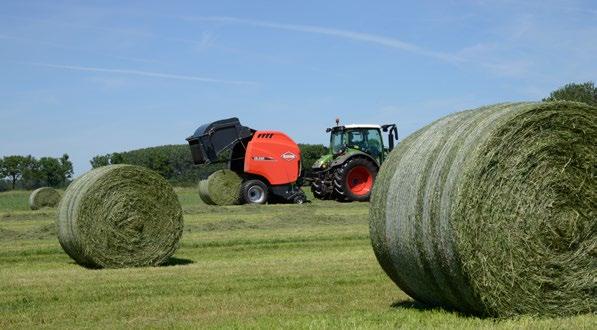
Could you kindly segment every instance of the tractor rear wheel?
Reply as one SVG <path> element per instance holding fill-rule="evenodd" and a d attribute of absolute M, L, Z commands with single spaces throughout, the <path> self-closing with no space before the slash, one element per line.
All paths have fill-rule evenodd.
<path fill-rule="evenodd" d="M 363 158 L 352 158 L 337 169 L 334 174 L 334 188 L 339 201 L 367 201 L 369 200 L 373 185 L 378 171 L 377 167 L 373 162 Z"/>
<path fill-rule="evenodd" d="M 241 187 L 241 192 L 243 200 L 247 204 L 265 204 L 268 199 L 268 188 L 266 184 L 260 180 L 256 179 L 252 179 L 244 182 Z"/>

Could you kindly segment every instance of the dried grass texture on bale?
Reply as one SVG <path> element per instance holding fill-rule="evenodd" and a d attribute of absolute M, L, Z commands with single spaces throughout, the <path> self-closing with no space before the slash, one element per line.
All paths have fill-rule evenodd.
<path fill-rule="evenodd" d="M 158 174 L 143 167 L 128 165 L 111 165 L 91 170 L 76 180 L 68 187 L 60 204 L 57 221 L 59 241 L 65 252 L 79 264 L 92 268 L 111 268 L 153 266 L 162 264 L 176 251 L 183 229 L 183 219 L 182 210 L 176 194 L 170 184 Z"/>
<path fill-rule="evenodd" d="M 595 279 L 597 264 L 597 190 L 595 177 L 597 173 L 597 108 L 574 102 L 500 104 L 454 114 L 441 119 L 416 132 L 400 143 L 381 168 L 373 192 L 370 213 L 370 230 L 374 251 L 383 269 L 400 288 L 415 299 L 428 305 L 445 307 L 479 315 L 506 317 L 522 314 L 549 315 L 567 315 L 595 312 L 597 308 L 597 285 Z"/>
<path fill-rule="evenodd" d="M 209 205 L 216 205 L 216 203 L 212 201 L 209 195 L 208 184 L 208 180 L 201 180 L 198 185 L 198 191 L 200 199 L 206 204 Z"/>
<path fill-rule="evenodd" d="M 215 205 L 219 205 L 223 206 L 228 205 L 235 205 L 240 204 L 241 199 L 240 188 L 241 190 L 242 179 L 236 172 L 229 170 L 220 170 L 211 174 L 206 181 L 208 182 L 203 184 L 203 190 L 200 182 L 200 196 L 204 195 Z"/>
<path fill-rule="evenodd" d="M 50 187 L 43 187 L 35 190 L 30 194 L 29 199 L 29 207 L 33 210 L 37 210 L 44 207 L 56 207 L 60 201 L 61 197 L 58 191 Z"/>

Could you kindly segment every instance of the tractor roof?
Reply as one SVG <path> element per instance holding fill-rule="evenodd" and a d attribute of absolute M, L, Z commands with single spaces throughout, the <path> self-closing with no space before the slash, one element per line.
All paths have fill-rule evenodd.
<path fill-rule="evenodd" d="M 382 129 L 383 127 L 379 125 L 369 124 L 350 124 L 348 125 L 344 125 L 336 126 L 329 128 L 326 129 L 326 132 L 335 132 L 340 130 L 361 129 Z"/>
<path fill-rule="evenodd" d="M 368 124 L 351 124 L 347 125 L 344 125 L 344 127 L 348 129 L 359 128 L 372 128 L 381 129 L 381 127 L 380 125 Z"/>

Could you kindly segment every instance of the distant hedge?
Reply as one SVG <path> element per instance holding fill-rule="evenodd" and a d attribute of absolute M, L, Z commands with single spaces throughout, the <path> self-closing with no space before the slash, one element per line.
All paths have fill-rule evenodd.
<path fill-rule="evenodd" d="M 25 156 L 21 155 L 11 155 L 0 158 L 0 191 L 19 189 L 33 189 L 41 187 L 64 187 L 69 184 L 73 174 L 73 165 L 67 153 L 60 158 L 46 157 L 37 158 L 30 155 Z"/>
<path fill-rule="evenodd" d="M 195 185 L 201 179 L 205 179 L 212 173 L 218 170 L 226 168 L 226 162 L 202 166 L 193 165 L 189 147 L 185 144 L 179 145 L 168 145 L 146 148 L 123 152 L 117 152 L 109 154 L 95 156 L 90 162 L 93 168 L 114 164 L 129 164 L 142 166 L 148 168 L 157 172 L 173 184 L 180 185 Z M 315 161 L 318 158 L 325 153 L 327 149 L 322 145 L 299 144 L 303 157 L 303 164 L 304 168 L 309 168 Z"/>

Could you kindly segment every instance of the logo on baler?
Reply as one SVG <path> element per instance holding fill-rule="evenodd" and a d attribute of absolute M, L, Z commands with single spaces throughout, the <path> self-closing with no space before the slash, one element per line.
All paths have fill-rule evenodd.
<path fill-rule="evenodd" d="M 296 155 L 294 153 L 290 152 L 287 152 L 281 155 L 282 159 L 289 161 L 296 159 Z"/>

